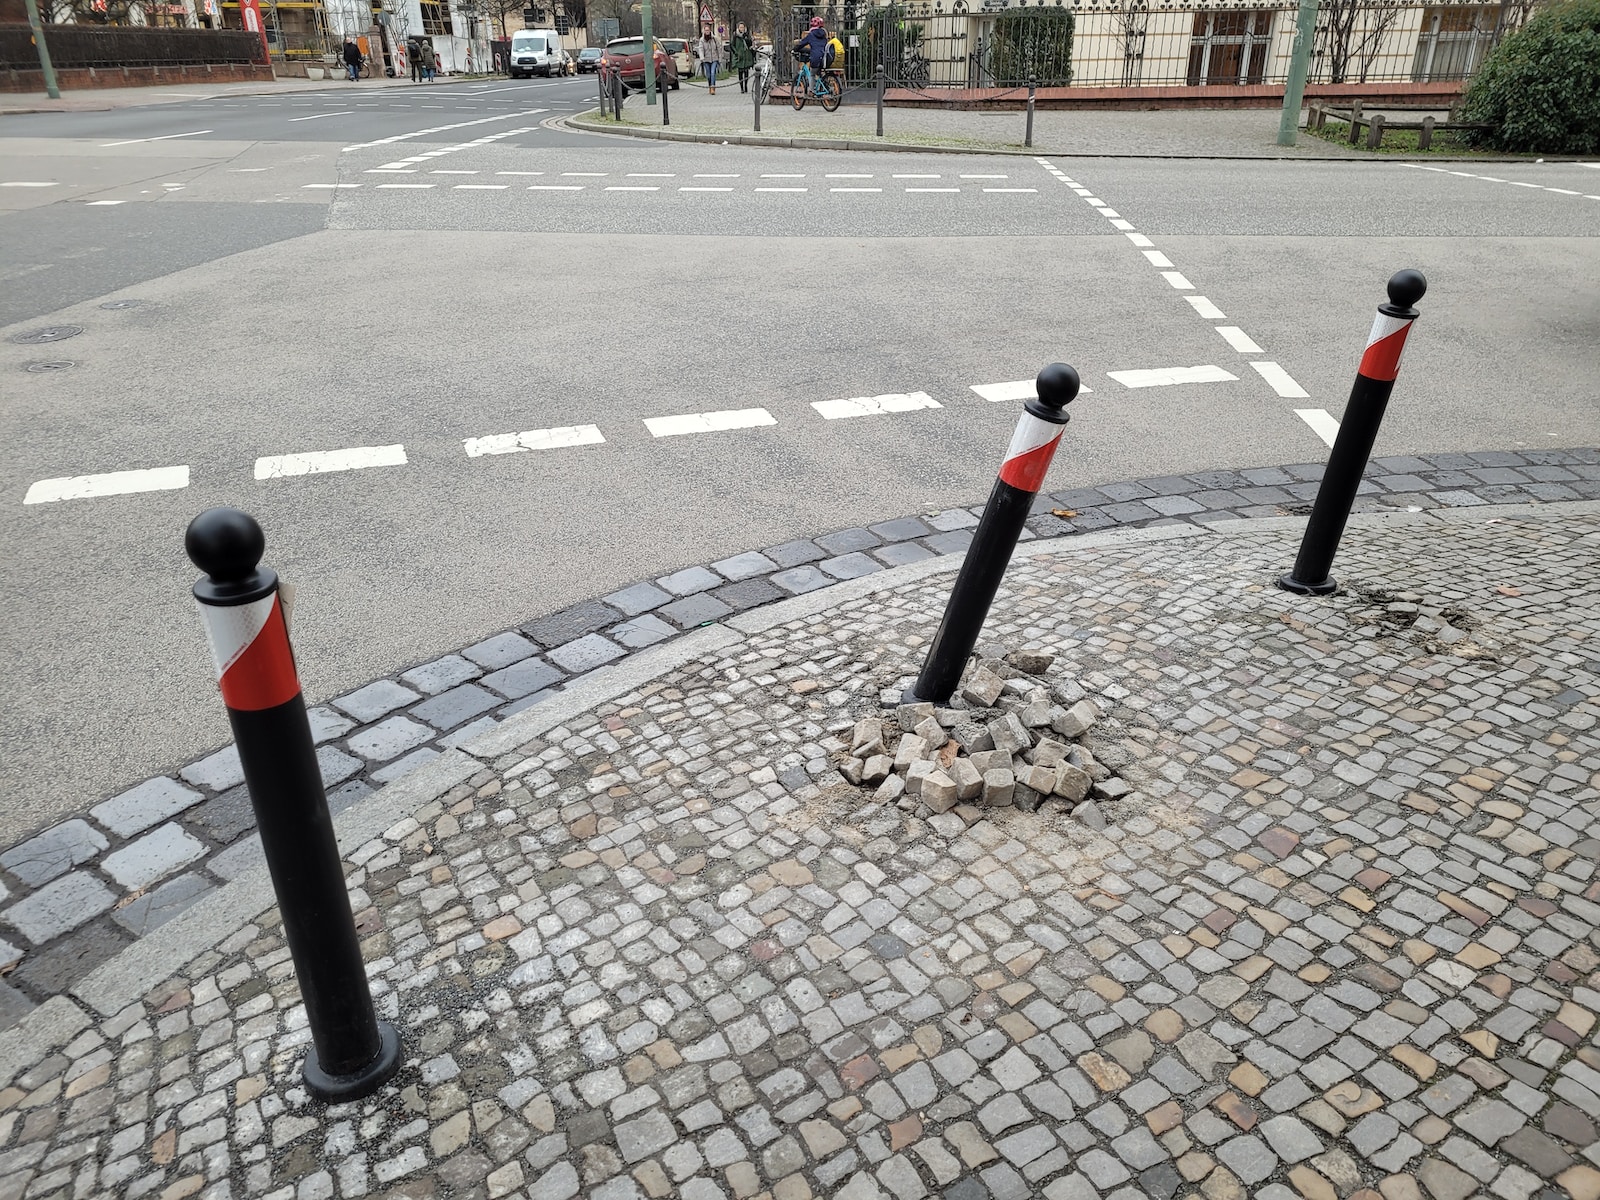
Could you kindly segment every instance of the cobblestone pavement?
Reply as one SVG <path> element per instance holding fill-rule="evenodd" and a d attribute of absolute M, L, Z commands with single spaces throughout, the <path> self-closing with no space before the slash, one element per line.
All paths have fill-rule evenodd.
<path fill-rule="evenodd" d="M 1270 585 L 1294 553 L 1298 520 L 1116 531 L 1020 548 L 985 638 L 1057 655 L 1049 677 L 1081 687 L 1102 712 L 1085 740 L 1134 789 L 1088 822 L 1058 809 L 957 809 L 923 820 L 842 780 L 852 729 L 915 671 L 950 584 L 951 561 L 927 561 L 728 619 L 606 670 L 349 809 L 339 820 L 353 902 L 380 1009 L 403 1027 L 407 1060 L 398 1078 L 367 1102 L 324 1109 L 298 1083 L 308 1033 L 270 894 L 257 867 L 0 1036 L 0 1196 L 601 1198 L 1010 1197 L 1518 1198 L 1600 1196 L 1600 954 L 1598 506 L 1579 504 L 1356 517 L 1338 563 L 1344 593 L 1293 599 Z"/>
<path fill-rule="evenodd" d="M 980 508 L 913 516 L 772 546 L 650 580 L 546 616 L 313 707 L 311 717 L 331 806 L 338 812 L 602 668 L 694 628 L 850 579 L 965 550 Z M 0 853 L 0 966 L 16 964 L 0 983 L 0 1029 L 261 861 L 259 844 L 236 753 L 230 745 L 164 776 L 144 781 Z M 1041 496 L 1025 537 L 1055 537 L 1110 528 L 1267 517 L 1308 512 L 1323 469 L 1319 463 L 1129 481 Z M 1489 504 L 1600 498 L 1600 450 L 1455 453 L 1373 460 L 1357 510 L 1469 508 Z"/>

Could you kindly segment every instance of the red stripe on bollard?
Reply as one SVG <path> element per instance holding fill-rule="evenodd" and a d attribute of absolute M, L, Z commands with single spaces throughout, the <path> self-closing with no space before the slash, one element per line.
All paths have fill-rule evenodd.
<path fill-rule="evenodd" d="M 1410 329 L 1416 318 L 1401 318 L 1378 312 L 1367 345 L 1358 369 L 1358 374 L 1380 381 L 1392 381 L 1397 377 L 1402 353 Z"/>
<path fill-rule="evenodd" d="M 1037 493 L 1040 489 L 1066 426 L 1041 419 L 1025 410 L 1017 425 L 999 473 L 999 480 L 1026 492 Z"/>
<path fill-rule="evenodd" d="M 235 710 L 258 711 L 285 703 L 301 691 L 277 592 L 253 603 L 230 607 L 200 606 L 208 639 L 219 676 L 219 685 L 226 706 Z"/>

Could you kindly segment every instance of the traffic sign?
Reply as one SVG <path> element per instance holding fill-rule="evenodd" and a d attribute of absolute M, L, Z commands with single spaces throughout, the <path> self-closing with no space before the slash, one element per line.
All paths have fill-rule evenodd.
<path fill-rule="evenodd" d="M 702 4 L 700 12 L 700 20 L 704 23 L 709 23 L 712 19 L 712 11 L 709 4 Z"/>

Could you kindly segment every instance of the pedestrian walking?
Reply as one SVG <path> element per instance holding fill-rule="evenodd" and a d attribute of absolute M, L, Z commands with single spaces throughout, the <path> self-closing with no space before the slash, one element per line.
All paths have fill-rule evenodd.
<path fill-rule="evenodd" d="M 437 56 L 431 41 L 423 41 L 422 46 L 422 58 L 424 81 L 432 83 L 435 79 L 437 64 Z"/>
<path fill-rule="evenodd" d="M 419 43 L 411 42 L 407 44 L 406 53 L 410 68 L 411 81 L 421 83 L 423 76 L 423 66 Z"/>
<path fill-rule="evenodd" d="M 346 38 L 343 49 L 343 58 L 348 74 L 349 81 L 358 81 L 363 54 L 354 40 Z"/>
<path fill-rule="evenodd" d="M 755 61 L 755 55 L 753 41 L 744 22 L 739 22 L 730 44 L 730 59 L 731 69 L 737 72 L 741 93 L 748 93 L 749 75 Z"/>
<path fill-rule="evenodd" d="M 715 95 L 718 69 L 721 63 L 722 53 L 718 42 L 713 34 L 710 26 L 705 26 L 697 48 L 701 70 L 707 80 L 710 95 Z"/>

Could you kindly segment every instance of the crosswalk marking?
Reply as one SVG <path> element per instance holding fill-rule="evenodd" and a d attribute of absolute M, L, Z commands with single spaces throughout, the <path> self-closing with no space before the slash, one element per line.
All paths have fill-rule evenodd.
<path fill-rule="evenodd" d="M 907 394 L 888 394 L 871 397 L 861 397 L 813 402 L 812 407 L 826 420 L 833 420 L 937 408 L 943 407 L 926 393 L 921 391 Z"/>
<path fill-rule="evenodd" d="M 1215 365 L 1201 365 L 1192 367 L 1175 367 L 1118 371 L 1108 372 L 1109 377 L 1129 388 L 1137 388 L 1211 382 L 1236 381 L 1238 377 Z"/>
<path fill-rule="evenodd" d="M 992 403 L 1010 401 L 1025 401 L 1036 397 L 1036 381 L 1032 379 L 987 384 L 972 384 L 969 388 L 981 398 Z M 1092 394 L 1092 389 L 1080 384 L 1078 395 Z"/>
<path fill-rule="evenodd" d="M 1324 443 L 1330 447 L 1334 445 L 1340 427 L 1338 422 L 1324 409 L 1296 409 L 1296 414 L 1304 420 Z"/>
<path fill-rule="evenodd" d="M 596 425 L 589 424 L 550 428 L 464 439 L 464 448 L 467 457 L 476 457 L 604 443 L 605 439 Z"/>
<path fill-rule="evenodd" d="M 300 453 L 258 457 L 255 464 L 254 477 L 259 480 L 386 466 L 405 465 L 407 461 L 403 445 L 346 448 L 338 450 Z"/>
<path fill-rule="evenodd" d="M 752 408 L 677 415 L 645 419 L 644 424 L 652 436 L 658 438 L 672 436 L 777 425 L 775 418 L 764 408 Z"/>
<path fill-rule="evenodd" d="M 187 465 L 56 478 L 37 481 L 29 487 L 23 501 L 25 505 L 185 488 L 189 483 L 189 469 Z"/>
<path fill-rule="evenodd" d="M 1235 350 L 1243 354 L 1261 353 L 1263 349 L 1238 326 L 1217 326 L 1216 330 L 1229 344 Z"/>
<path fill-rule="evenodd" d="M 1308 393 L 1289 374 L 1285 369 L 1276 362 L 1253 360 L 1249 365 L 1257 371 L 1281 398 L 1308 398 Z"/>
<path fill-rule="evenodd" d="M 1200 317 L 1210 320 L 1220 320 L 1225 319 L 1225 313 L 1206 297 L 1195 295 L 1183 297 L 1195 310 Z"/>

